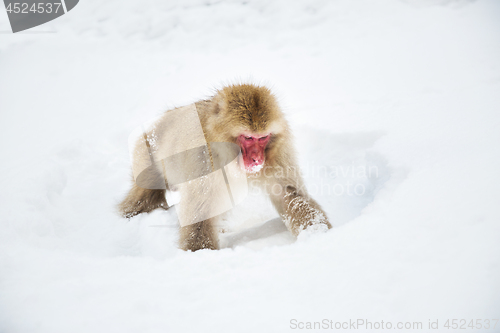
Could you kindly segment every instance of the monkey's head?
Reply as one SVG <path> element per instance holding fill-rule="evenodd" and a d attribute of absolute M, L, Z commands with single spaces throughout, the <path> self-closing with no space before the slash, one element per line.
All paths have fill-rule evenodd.
<path fill-rule="evenodd" d="M 249 84 L 227 86 L 219 91 L 214 99 L 215 103 L 209 125 L 212 133 L 216 133 L 216 141 L 234 142 L 240 146 L 246 171 L 250 173 L 258 172 L 273 156 L 273 152 L 281 140 L 283 134 L 287 132 L 287 125 L 275 98 L 267 88 Z"/>

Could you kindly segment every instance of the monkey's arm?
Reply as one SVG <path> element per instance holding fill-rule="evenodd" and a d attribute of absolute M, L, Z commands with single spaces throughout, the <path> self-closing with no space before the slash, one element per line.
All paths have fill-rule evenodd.
<path fill-rule="evenodd" d="M 298 235 L 303 230 L 310 228 L 324 229 L 325 230 L 332 228 L 325 213 L 314 199 L 298 194 L 296 190 L 289 188 L 283 197 L 284 209 L 283 219 L 288 228 L 294 235 Z"/>
<path fill-rule="evenodd" d="M 325 213 L 317 202 L 313 199 L 309 197 L 309 195 L 296 184 L 290 185 L 281 185 L 282 191 L 278 194 L 271 192 L 271 200 L 290 232 L 296 236 L 302 231 L 309 228 L 315 228 L 321 230 L 326 230 L 332 228 Z"/>

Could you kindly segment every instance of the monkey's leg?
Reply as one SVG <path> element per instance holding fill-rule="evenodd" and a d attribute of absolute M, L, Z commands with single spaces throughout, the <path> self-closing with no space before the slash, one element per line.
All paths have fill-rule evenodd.
<path fill-rule="evenodd" d="M 155 190 L 145 189 L 138 187 L 134 182 L 127 196 L 124 199 L 118 206 L 118 208 L 123 217 L 129 218 L 142 213 L 147 213 L 157 208 L 168 209 L 169 207 L 165 199 L 165 190 Z"/>
<path fill-rule="evenodd" d="M 180 228 L 180 237 L 179 244 L 181 249 L 186 250 L 196 251 L 202 249 L 208 249 L 215 250 L 219 248 L 218 231 L 215 225 L 217 221 L 214 219 L 207 219 L 207 220 L 186 226 Z"/>
<path fill-rule="evenodd" d="M 274 205 L 280 204 L 284 205 L 278 209 L 288 229 L 296 236 L 302 231 L 309 228 L 313 228 L 326 230 L 331 228 L 331 226 L 326 215 L 319 205 L 313 199 L 297 193 L 297 192 L 294 188 L 288 187 L 279 203 L 273 200 Z"/>

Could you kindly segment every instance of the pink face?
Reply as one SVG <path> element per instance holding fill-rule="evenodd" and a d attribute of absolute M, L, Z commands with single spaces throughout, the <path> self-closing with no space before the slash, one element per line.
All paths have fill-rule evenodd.
<path fill-rule="evenodd" d="M 243 154 L 243 159 L 246 171 L 251 173 L 259 171 L 263 167 L 265 160 L 265 148 L 269 141 L 271 134 L 264 134 L 258 135 L 245 133 L 240 135 L 237 140 Z"/>

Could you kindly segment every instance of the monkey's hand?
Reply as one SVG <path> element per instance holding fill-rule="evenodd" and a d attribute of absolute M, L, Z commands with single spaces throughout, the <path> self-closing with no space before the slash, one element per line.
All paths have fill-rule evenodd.
<path fill-rule="evenodd" d="M 301 232 L 305 230 L 313 232 L 324 232 L 331 228 L 331 226 L 325 214 L 318 204 L 312 199 L 308 199 L 298 194 L 289 191 L 284 197 L 285 212 L 282 217 L 287 228 L 297 237 Z"/>

